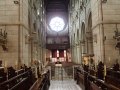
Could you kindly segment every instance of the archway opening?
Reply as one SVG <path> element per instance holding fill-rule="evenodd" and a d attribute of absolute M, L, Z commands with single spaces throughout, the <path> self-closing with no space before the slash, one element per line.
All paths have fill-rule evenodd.
<path fill-rule="evenodd" d="M 93 55 L 94 54 L 93 51 L 93 38 L 92 25 L 92 17 L 91 12 L 88 19 L 88 28 L 86 33 L 87 39 L 87 52 L 89 55 Z"/>
<path fill-rule="evenodd" d="M 86 49 L 85 44 L 86 46 L 85 41 L 85 25 L 86 24 L 82 23 L 81 32 L 81 43 L 82 51 L 81 49 L 82 57 L 84 53 L 85 54 L 86 53 Z"/>

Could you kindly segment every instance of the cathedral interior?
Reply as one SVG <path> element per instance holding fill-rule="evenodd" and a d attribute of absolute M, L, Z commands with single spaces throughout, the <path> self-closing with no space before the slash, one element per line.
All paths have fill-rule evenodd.
<path fill-rule="evenodd" d="M 0 0 L 0 90 L 120 90 L 120 28 L 120 0 Z"/>

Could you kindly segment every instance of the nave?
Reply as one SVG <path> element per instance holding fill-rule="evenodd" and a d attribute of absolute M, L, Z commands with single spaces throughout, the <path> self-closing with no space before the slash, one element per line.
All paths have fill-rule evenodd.
<path fill-rule="evenodd" d="M 70 89 L 75 90 L 79 89 L 86 90 L 120 90 L 120 0 L 0 0 L 0 90 L 58 90 L 56 89 L 66 90 Z"/>

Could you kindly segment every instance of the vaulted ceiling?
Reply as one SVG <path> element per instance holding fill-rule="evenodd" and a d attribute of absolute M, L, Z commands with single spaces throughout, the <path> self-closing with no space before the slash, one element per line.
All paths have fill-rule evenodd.
<path fill-rule="evenodd" d="M 55 12 L 55 10 L 58 12 L 67 12 L 68 10 L 68 6 L 69 0 L 45 0 L 45 3 L 47 12 Z"/>

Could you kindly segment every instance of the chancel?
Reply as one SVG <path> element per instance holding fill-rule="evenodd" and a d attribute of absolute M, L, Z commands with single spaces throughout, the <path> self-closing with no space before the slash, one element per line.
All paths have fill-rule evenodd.
<path fill-rule="evenodd" d="M 0 90 L 120 90 L 120 0 L 0 0 Z"/>

